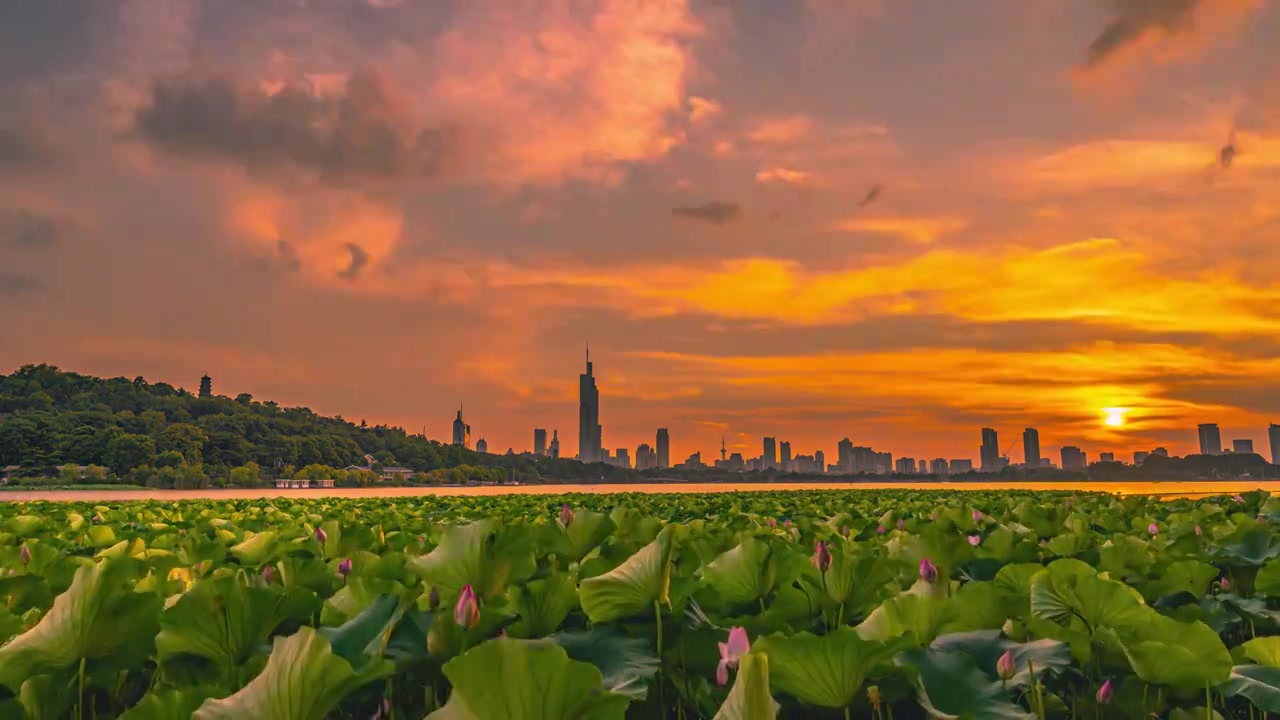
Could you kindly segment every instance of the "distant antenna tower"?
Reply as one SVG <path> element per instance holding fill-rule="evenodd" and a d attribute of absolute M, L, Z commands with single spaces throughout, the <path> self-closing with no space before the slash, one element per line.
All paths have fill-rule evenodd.
<path fill-rule="evenodd" d="M 726 451 L 724 437 L 722 434 L 722 446 L 720 452 L 722 461 L 726 460 Z"/>

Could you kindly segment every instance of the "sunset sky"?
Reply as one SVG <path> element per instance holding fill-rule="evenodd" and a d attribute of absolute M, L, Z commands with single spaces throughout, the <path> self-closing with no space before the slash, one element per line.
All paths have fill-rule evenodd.
<path fill-rule="evenodd" d="M 1280 1 L 1255 0 L 29 0 L 0 5 L 0 371 L 42 361 L 85 374 L 141 376 L 194 389 L 207 371 L 216 390 L 447 436 L 457 406 L 493 452 L 530 450 L 534 426 L 558 429 L 566 456 L 577 452 L 577 382 L 587 341 L 597 368 L 605 446 L 634 448 L 669 426 L 673 461 L 720 446 L 758 456 L 764 434 L 834 459 L 839 438 L 914 457 L 978 457 L 979 427 L 995 427 L 1008 447 L 1031 425 L 1056 463 L 1061 444 L 1125 454 L 1163 444 L 1176 455 L 1194 451 L 1197 422 L 1220 422 L 1224 441 L 1247 436 L 1265 453 L 1267 423 L 1280 421 Z M 1106 408 L 1125 408 L 1123 427 L 1105 425 Z"/>

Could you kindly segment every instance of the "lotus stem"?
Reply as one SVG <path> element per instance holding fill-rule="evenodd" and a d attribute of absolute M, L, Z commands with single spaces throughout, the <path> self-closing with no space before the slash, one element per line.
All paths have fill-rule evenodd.
<path fill-rule="evenodd" d="M 1209 683 L 1206 683 L 1205 687 L 1206 711 L 1206 720 L 1213 720 L 1212 700 L 1211 687 Z"/>
<path fill-rule="evenodd" d="M 660 717 L 666 718 L 666 710 L 664 681 L 662 669 L 663 630 L 661 605 L 659 600 L 655 599 L 653 602 L 656 626 L 656 650 L 659 663 L 656 678 L 658 686 L 658 690 L 660 707 Z"/>
<path fill-rule="evenodd" d="M 86 660 L 83 656 L 79 661 L 78 678 L 78 692 L 76 704 L 77 710 L 77 715 L 80 720 L 84 720 L 84 709 L 83 705 L 84 701 Z"/>

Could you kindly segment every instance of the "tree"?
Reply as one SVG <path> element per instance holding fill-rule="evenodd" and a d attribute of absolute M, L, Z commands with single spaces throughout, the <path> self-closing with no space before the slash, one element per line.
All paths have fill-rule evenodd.
<path fill-rule="evenodd" d="M 175 450 L 167 450 L 158 454 L 154 464 L 156 468 L 177 467 L 186 464 L 186 460 L 181 453 Z"/>
<path fill-rule="evenodd" d="M 229 476 L 231 485 L 242 487 L 251 487 L 260 484 L 260 468 L 257 463 L 251 461 L 247 463 L 232 469 Z"/>
<path fill-rule="evenodd" d="M 107 447 L 104 458 L 108 466 L 115 472 L 122 475 L 139 467 L 155 465 L 156 457 L 156 448 L 155 441 L 148 436 L 135 434 L 124 434 L 113 439 Z"/>
<path fill-rule="evenodd" d="M 158 449 L 162 451 L 175 451 L 180 453 L 189 465 L 200 464 L 203 459 L 203 447 L 208 438 L 204 431 L 194 425 L 185 423 L 178 423 L 167 426 L 159 435 Z"/>

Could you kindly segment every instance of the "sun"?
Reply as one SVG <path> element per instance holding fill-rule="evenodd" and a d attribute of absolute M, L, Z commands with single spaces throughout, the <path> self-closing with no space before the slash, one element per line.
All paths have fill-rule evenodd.
<path fill-rule="evenodd" d="M 1114 407 L 1109 408 L 1103 408 L 1104 418 L 1104 424 L 1110 427 L 1115 427 L 1117 428 L 1125 426 L 1125 415 L 1128 411 L 1128 408 Z"/>

